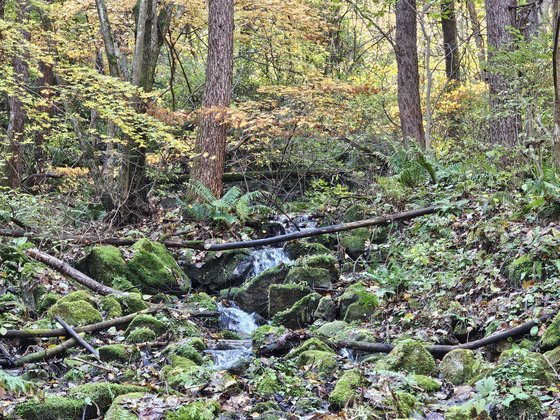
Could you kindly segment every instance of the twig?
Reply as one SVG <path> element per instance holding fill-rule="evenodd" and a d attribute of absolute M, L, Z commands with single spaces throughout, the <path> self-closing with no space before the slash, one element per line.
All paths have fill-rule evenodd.
<path fill-rule="evenodd" d="M 78 343 L 81 346 L 93 355 L 99 360 L 99 355 L 97 351 L 88 343 L 70 326 L 59 316 L 55 316 L 55 320 L 65 329 L 67 333 L 75 339 Z"/>
<path fill-rule="evenodd" d="M 41 351 L 29 354 L 13 361 L 12 362 L 8 361 L 0 360 L 0 367 L 5 368 L 11 368 L 20 367 L 26 364 L 30 363 L 34 363 L 47 360 L 62 354 L 67 350 L 77 345 L 77 341 L 73 338 L 69 338 L 71 339 L 65 341 L 58 345 L 54 347 L 50 347 Z"/>

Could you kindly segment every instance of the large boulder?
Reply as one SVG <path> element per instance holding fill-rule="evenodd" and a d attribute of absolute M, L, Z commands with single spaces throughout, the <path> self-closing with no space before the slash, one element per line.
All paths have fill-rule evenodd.
<path fill-rule="evenodd" d="M 381 370 L 386 370 L 399 372 L 404 371 L 411 373 L 426 375 L 432 375 L 436 373 L 436 364 L 434 359 L 425 347 L 421 343 L 411 340 L 404 340 L 396 345 L 392 351 L 383 359 L 376 364 L 376 369 Z"/>
<path fill-rule="evenodd" d="M 136 392 L 145 392 L 147 388 L 133 385 L 126 385 L 103 382 L 99 382 L 95 383 L 89 383 L 73 387 L 69 392 L 69 396 L 78 400 L 89 401 L 89 404 L 95 406 L 98 415 L 104 414 L 109 408 L 116 397 L 126 394 Z"/>
<path fill-rule="evenodd" d="M 440 370 L 443 376 L 443 378 L 454 385 L 461 385 L 467 383 L 479 373 L 480 369 L 480 362 L 476 360 L 473 350 L 463 349 L 455 349 L 445 355 L 440 364 Z"/>
<path fill-rule="evenodd" d="M 297 329 L 305 327 L 312 323 L 315 319 L 315 312 L 317 309 L 322 296 L 314 292 L 297 301 L 292 307 L 276 314 L 272 319 L 272 323 L 275 325 L 282 325 L 288 328 Z"/>
<path fill-rule="evenodd" d="M 114 246 L 105 245 L 92 247 L 85 257 L 77 263 L 77 268 L 85 274 L 106 285 L 121 290 L 130 291 L 132 287 L 139 284 L 139 280 L 136 275 L 130 271 L 119 249 Z"/>
<path fill-rule="evenodd" d="M 31 399 L 18 404 L 15 409 L 15 414 L 20 418 L 26 420 L 69 420 L 82 419 L 86 405 L 85 401 L 59 396 L 50 396 L 41 400 L 37 398 Z M 85 418 L 89 419 L 94 417 L 86 412 Z"/>
<path fill-rule="evenodd" d="M 343 374 L 336 383 L 334 390 L 329 394 L 329 402 L 334 409 L 340 409 L 353 402 L 358 393 L 358 388 L 362 380 L 361 372 L 357 369 L 350 369 Z"/>
<path fill-rule="evenodd" d="M 328 254 L 330 253 L 329 249 L 323 245 L 319 243 L 304 241 L 294 241 L 288 243 L 284 246 L 284 250 L 290 259 L 295 260 L 301 257 L 313 255 Z"/>
<path fill-rule="evenodd" d="M 227 288 L 241 285 L 251 273 L 253 266 L 253 261 L 251 257 L 251 253 L 247 250 L 232 250 L 221 252 L 209 252 L 206 256 L 203 263 L 186 262 L 184 269 L 189 277 L 198 288 L 208 291 L 215 292 Z"/>
<path fill-rule="evenodd" d="M 379 305 L 379 298 L 374 294 L 370 293 L 362 282 L 358 282 L 349 286 L 339 298 L 339 308 L 342 319 L 347 322 L 358 321 L 364 321 L 369 319 Z"/>
<path fill-rule="evenodd" d="M 289 283 L 304 284 L 314 289 L 329 289 L 332 287 L 331 276 L 329 270 L 322 268 L 307 266 L 296 266 L 291 268 L 286 278 L 286 282 Z"/>
<path fill-rule="evenodd" d="M 100 322 L 103 320 L 101 314 L 93 305 L 94 301 L 90 294 L 81 290 L 70 294 L 58 300 L 48 311 L 49 318 L 54 319 L 55 316 L 59 316 L 71 326 L 80 326 Z"/>
<path fill-rule="evenodd" d="M 311 290 L 308 286 L 301 284 L 274 284 L 269 287 L 268 310 L 269 317 L 272 317 L 278 313 L 292 307 L 296 302 L 309 294 Z"/>
<path fill-rule="evenodd" d="M 546 359 L 542 354 L 519 348 L 512 348 L 501 353 L 496 367 L 496 371 L 505 370 L 510 378 L 518 378 L 528 385 L 537 385 L 546 386 L 555 382 L 554 373 Z"/>
<path fill-rule="evenodd" d="M 141 239 L 131 247 L 132 255 L 128 263 L 129 270 L 138 278 L 139 285 L 142 290 L 147 293 L 152 293 L 163 292 L 174 293 L 188 291 L 191 285 L 190 280 L 183 270 L 179 267 L 175 259 L 162 244 L 145 239 Z"/>
<path fill-rule="evenodd" d="M 268 299 L 269 287 L 273 284 L 284 284 L 289 268 L 286 264 L 281 264 L 276 267 L 267 270 L 252 278 L 234 292 L 231 299 L 243 310 L 250 313 L 255 312 L 262 316 L 267 316 L 268 308 Z"/>

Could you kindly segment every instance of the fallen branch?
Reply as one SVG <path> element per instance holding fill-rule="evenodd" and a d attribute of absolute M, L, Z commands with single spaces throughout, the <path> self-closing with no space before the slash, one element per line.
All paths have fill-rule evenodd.
<path fill-rule="evenodd" d="M 59 316 L 55 316 L 55 320 L 64 328 L 67 333 L 77 341 L 77 343 L 98 359 L 99 355 L 97 351 L 88 343 L 70 326 Z"/>
<path fill-rule="evenodd" d="M 27 254 L 34 259 L 47 265 L 78 282 L 82 285 L 102 295 L 126 295 L 127 293 L 107 286 L 100 283 L 81 272 L 59 259 L 41 251 L 35 248 L 27 250 Z"/>
<path fill-rule="evenodd" d="M 300 239 L 351 230 L 364 227 L 378 226 L 411 219 L 422 216 L 432 214 L 440 210 L 441 206 L 434 206 L 368 219 L 352 222 L 333 225 L 261 239 L 224 243 L 205 244 L 203 241 L 161 241 L 162 244 L 170 248 L 185 248 L 212 251 L 219 251 L 235 249 L 259 247 L 278 244 Z M 133 244 L 140 239 L 116 238 L 104 238 L 92 236 L 64 236 L 57 238 L 50 238 L 21 230 L 0 229 L 0 236 L 17 237 L 26 237 L 32 240 L 57 240 L 73 242 L 83 244 L 108 244 L 120 246 L 128 246 Z"/>
<path fill-rule="evenodd" d="M 298 346 L 303 340 L 310 338 L 310 335 L 306 332 L 289 331 L 276 339 L 272 342 L 262 346 L 257 349 L 258 355 L 261 356 L 276 356 L 288 353 L 292 349 Z"/>
<path fill-rule="evenodd" d="M 47 360 L 62 354 L 67 350 L 77 345 L 76 339 L 71 338 L 54 347 L 50 347 L 41 351 L 29 354 L 22 357 L 13 361 L 4 360 L 0 360 L 0 367 L 5 368 L 13 368 L 20 367 L 26 364 L 39 362 Z"/>

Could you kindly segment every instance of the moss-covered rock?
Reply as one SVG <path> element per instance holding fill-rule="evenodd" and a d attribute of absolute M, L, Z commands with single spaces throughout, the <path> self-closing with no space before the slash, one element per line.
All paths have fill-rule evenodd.
<path fill-rule="evenodd" d="M 198 365 L 203 365 L 203 358 L 200 352 L 195 348 L 189 344 L 178 344 L 176 345 L 170 345 L 167 349 L 171 354 L 180 356 L 188 359 Z"/>
<path fill-rule="evenodd" d="M 178 410 L 166 412 L 165 420 L 213 420 L 217 418 L 220 411 L 220 406 L 218 402 L 213 400 L 203 400 L 191 402 L 181 407 Z"/>
<path fill-rule="evenodd" d="M 355 260 L 361 256 L 365 252 L 367 248 L 367 244 L 371 237 L 371 231 L 367 228 L 359 228 L 353 230 L 349 233 L 342 235 L 341 240 L 341 245 L 348 256 Z"/>
<path fill-rule="evenodd" d="M 197 294 L 192 294 L 188 296 L 185 302 L 186 306 L 190 309 L 197 310 L 213 311 L 217 311 L 218 309 L 217 305 L 214 299 L 211 298 L 208 294 L 204 293 L 195 293 Z"/>
<path fill-rule="evenodd" d="M 332 283 L 330 279 L 330 274 L 327 269 L 308 266 L 295 266 L 290 269 L 286 278 L 286 283 L 303 284 L 308 286 L 313 289 L 328 289 L 332 287 Z"/>
<path fill-rule="evenodd" d="M 406 418 L 412 415 L 416 406 L 417 402 L 414 396 L 408 392 L 402 391 L 397 391 L 392 394 L 392 401 L 399 418 Z"/>
<path fill-rule="evenodd" d="M 76 386 L 69 390 L 69 396 L 77 400 L 85 400 L 90 401 L 93 406 L 97 409 L 99 415 L 104 414 L 109 408 L 115 398 L 121 395 L 140 392 L 145 392 L 146 388 L 138 386 L 116 384 L 104 382 L 99 382 L 97 383 L 90 383 Z"/>
<path fill-rule="evenodd" d="M 339 320 L 326 323 L 317 329 L 316 334 L 328 338 L 333 338 L 338 335 L 339 335 L 346 330 L 351 327 L 347 322 Z"/>
<path fill-rule="evenodd" d="M 243 338 L 240 334 L 234 331 L 228 330 L 224 330 L 220 331 L 220 334 L 223 339 L 232 340 L 242 340 Z"/>
<path fill-rule="evenodd" d="M 500 405 L 496 411 L 497 418 L 505 420 L 516 420 L 520 419 L 529 420 L 535 420 L 543 418 L 543 406 L 541 402 L 537 397 L 531 395 L 526 398 L 517 398 L 510 402 L 508 406 Z"/>
<path fill-rule="evenodd" d="M 334 350 L 322 341 L 317 338 L 310 338 L 296 348 L 290 351 L 287 356 L 289 358 L 296 358 L 304 352 L 312 350 L 326 352 L 334 354 Z"/>
<path fill-rule="evenodd" d="M 132 361 L 138 360 L 140 355 L 138 350 L 136 346 L 121 344 L 111 344 L 103 346 L 98 349 L 100 360 L 107 362 L 115 362 L 119 363 L 126 364 Z"/>
<path fill-rule="evenodd" d="M 357 369 L 351 369 L 343 373 L 343 374 L 336 383 L 335 387 L 329 396 L 329 402 L 334 409 L 342 408 L 352 403 L 355 399 L 357 395 L 357 389 L 360 385 L 362 381 L 362 377 L 360 371 Z"/>
<path fill-rule="evenodd" d="M 435 373 L 436 369 L 436 363 L 432 356 L 421 343 L 411 340 L 406 340 L 397 344 L 393 350 L 384 358 L 376 364 L 376 369 L 380 370 L 399 371 L 405 371 L 412 373 L 427 375 L 431 375 Z"/>
<path fill-rule="evenodd" d="M 480 362 L 476 360 L 473 350 L 463 349 L 455 349 L 445 355 L 440 364 L 440 370 L 443 376 L 443 378 L 454 385 L 459 385 L 468 383 L 473 378 L 480 373 Z"/>
<path fill-rule="evenodd" d="M 15 413 L 21 418 L 25 420 L 72 420 L 81 419 L 85 405 L 84 401 L 58 396 L 51 396 L 41 400 L 36 398 L 18 404 L 15 408 Z"/>
<path fill-rule="evenodd" d="M 552 366 L 558 371 L 560 367 L 560 346 L 558 347 L 557 347 L 552 350 L 545 352 L 543 355 Z"/>
<path fill-rule="evenodd" d="M 140 284 L 138 278 L 131 272 L 122 256 L 121 251 L 115 246 L 96 246 L 90 249 L 87 255 L 77 264 L 77 268 L 85 274 L 106 285 L 121 290 L 128 291 L 131 286 Z"/>
<path fill-rule="evenodd" d="M 467 403 L 462 405 L 450 407 L 445 412 L 445 420 L 469 420 L 477 418 L 477 412 L 475 407 L 471 404 Z"/>
<path fill-rule="evenodd" d="M 323 296 L 320 300 L 316 310 L 314 314 L 314 318 L 318 320 L 333 321 L 336 317 L 337 312 L 337 308 L 333 300 L 330 296 Z"/>
<path fill-rule="evenodd" d="M 136 392 L 117 396 L 113 401 L 109 409 L 105 415 L 104 420 L 138 420 L 139 416 L 131 411 L 130 407 L 136 405 L 139 400 L 145 396 L 145 394 L 141 392 Z"/>
<path fill-rule="evenodd" d="M 149 293 L 156 293 L 162 291 L 171 293 L 188 291 L 190 288 L 190 280 L 184 272 L 178 265 L 174 258 L 162 244 L 145 239 L 141 239 L 132 246 L 131 250 L 133 254 L 128 263 L 128 267 L 133 274 L 138 278 L 139 285 L 142 291 Z"/>
<path fill-rule="evenodd" d="M 339 275 L 338 263 L 337 259 L 333 256 L 329 254 L 321 254 L 319 255 L 313 255 L 299 258 L 294 265 L 296 267 L 303 267 L 320 268 L 329 271 L 331 283 L 338 281 Z"/>
<path fill-rule="evenodd" d="M 100 307 L 104 314 L 107 319 L 110 319 L 122 316 L 123 312 L 120 304 L 118 300 L 113 296 L 104 296 L 100 301 Z"/>
<path fill-rule="evenodd" d="M 210 378 L 210 371 L 206 368 L 199 366 L 189 359 L 188 358 L 176 355 L 173 355 L 169 358 L 172 364 L 164 366 L 162 370 L 163 376 L 169 386 L 179 391 L 197 386 L 203 386 L 207 384 Z"/>
<path fill-rule="evenodd" d="M 319 243 L 304 241 L 295 241 L 287 243 L 284 247 L 284 250 L 290 259 L 295 260 L 301 257 L 313 255 L 330 254 L 330 250 L 323 245 Z"/>
<path fill-rule="evenodd" d="M 38 313 L 43 313 L 56 303 L 60 298 L 61 300 L 61 295 L 58 294 L 53 292 L 49 292 L 45 294 L 44 294 L 40 300 L 39 301 L 36 308 Z"/>
<path fill-rule="evenodd" d="M 124 315 L 131 314 L 148 308 L 147 304 L 143 301 L 141 293 L 129 293 L 125 295 L 114 296 L 120 304 Z"/>
<path fill-rule="evenodd" d="M 550 324 L 545 331 L 541 339 L 541 347 L 546 350 L 549 350 L 556 347 L 560 346 L 560 314 L 557 314 L 553 319 Z"/>
<path fill-rule="evenodd" d="M 336 359 L 336 355 L 331 351 L 311 350 L 307 350 L 300 353 L 296 363 L 301 367 L 304 366 L 312 367 L 321 376 L 326 376 L 331 374 L 335 371 L 337 366 Z"/>
<path fill-rule="evenodd" d="M 379 298 L 375 295 L 367 291 L 365 285 L 360 281 L 349 286 L 339 298 L 339 305 L 341 317 L 347 322 L 368 320 L 379 305 Z"/>
<path fill-rule="evenodd" d="M 96 323 L 102 321 L 101 313 L 91 305 L 88 301 L 84 300 L 68 301 L 61 299 L 48 310 L 48 316 L 53 320 L 55 316 L 59 316 L 71 326 L 79 326 Z"/>
<path fill-rule="evenodd" d="M 136 344 L 150 342 L 156 340 L 156 335 L 153 330 L 147 327 L 138 327 L 131 331 L 126 338 L 126 342 L 132 344 Z"/>
<path fill-rule="evenodd" d="M 187 274 L 198 288 L 212 292 L 216 292 L 223 289 L 241 285 L 251 273 L 253 266 L 250 251 L 242 249 L 243 250 L 232 250 L 221 252 L 208 252 L 201 266 L 199 262 L 193 263 L 188 260 L 184 267 Z"/>
<path fill-rule="evenodd" d="M 95 304 L 95 300 L 94 298 L 88 291 L 84 290 L 79 290 L 70 293 L 60 299 L 59 302 L 71 302 L 86 301 L 91 304 L 93 305 Z"/>
<path fill-rule="evenodd" d="M 256 349 L 276 341 L 280 337 L 288 331 L 282 326 L 263 325 L 257 328 L 251 335 L 253 347 Z"/>
<path fill-rule="evenodd" d="M 283 284 L 290 268 L 285 264 L 281 264 L 276 267 L 270 269 L 263 272 L 249 280 L 232 294 L 232 300 L 236 302 L 240 308 L 249 313 L 255 312 L 263 316 L 267 316 L 268 308 L 268 297 L 269 287 L 273 284 Z"/>
<path fill-rule="evenodd" d="M 417 374 L 413 374 L 409 376 L 409 377 L 415 385 L 421 389 L 426 392 L 433 392 L 439 390 L 441 387 L 441 382 L 431 377 L 425 375 Z"/>
<path fill-rule="evenodd" d="M 296 302 L 309 294 L 311 290 L 307 285 L 299 284 L 274 284 L 269 287 L 268 308 L 268 313 L 269 317 L 272 317 L 278 313 L 292 307 Z"/>
<path fill-rule="evenodd" d="M 132 320 L 125 332 L 125 336 L 128 336 L 134 329 L 142 327 L 148 328 L 152 330 L 158 337 L 162 335 L 166 332 L 168 328 L 164 322 L 151 315 L 147 314 L 139 314 Z"/>
<path fill-rule="evenodd" d="M 501 353 L 496 368 L 493 373 L 498 373 L 502 371 L 507 377 L 513 381 L 517 379 L 523 380 L 525 384 L 546 386 L 551 384 L 555 381 L 552 369 L 542 354 L 518 348 L 512 348 Z"/>
<path fill-rule="evenodd" d="M 261 368 L 254 376 L 252 381 L 256 393 L 262 396 L 269 397 L 279 394 L 292 397 L 299 397 L 305 394 L 306 392 L 303 382 L 299 376 L 294 371 L 293 374 L 279 371 L 271 368 Z"/>
<path fill-rule="evenodd" d="M 275 325 L 285 325 L 287 328 L 296 329 L 304 327 L 310 324 L 315 320 L 314 315 L 322 296 L 317 293 L 312 293 L 298 301 L 289 309 L 279 312 L 272 318 L 272 323 Z"/>

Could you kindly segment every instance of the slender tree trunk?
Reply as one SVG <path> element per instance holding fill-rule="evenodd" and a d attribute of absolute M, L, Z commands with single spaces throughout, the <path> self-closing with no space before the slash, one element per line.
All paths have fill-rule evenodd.
<path fill-rule="evenodd" d="M 95 0 L 96 4 L 100 26 L 100 31 L 102 36 L 109 69 L 109 74 L 113 77 L 119 77 L 118 56 L 116 50 L 106 6 L 105 0 Z"/>
<path fill-rule="evenodd" d="M 445 55 L 446 74 L 449 81 L 460 81 L 460 60 L 458 44 L 458 34 L 454 0 L 446 0 L 441 4 L 442 12 L 442 17 L 441 21 L 443 34 L 444 51 Z"/>
<path fill-rule="evenodd" d="M 26 112 L 22 101 L 17 92 L 8 98 L 9 110 L 9 120 L 7 132 L 7 136 L 9 144 L 9 157 L 7 163 L 7 177 L 9 186 L 15 189 L 20 187 L 22 178 L 23 168 L 23 158 L 22 143 L 24 135 Z M 28 83 L 29 74 L 26 54 L 14 56 L 12 62 L 15 78 L 19 89 L 24 90 L 24 86 Z M 31 36 L 24 26 L 27 22 L 29 18 L 30 6 L 27 0 L 22 0 L 16 4 L 17 20 L 22 29 L 21 30 L 22 37 L 28 42 Z"/>
<path fill-rule="evenodd" d="M 192 179 L 200 182 L 207 187 L 217 198 L 221 195 L 226 145 L 227 126 L 224 120 L 225 112 L 230 104 L 232 91 L 233 51 L 233 33 L 234 29 L 233 0 L 209 0 L 209 19 L 208 52 L 203 107 L 203 113 L 200 124 L 195 149 L 196 156 L 193 164 Z"/>
<path fill-rule="evenodd" d="M 478 60 L 480 75 L 480 80 L 485 80 L 484 68 L 486 60 L 486 53 L 484 44 L 484 40 L 482 34 L 480 22 L 478 18 L 476 8 L 473 0 L 467 0 L 467 5 L 469 17 L 473 28 L 473 34 L 478 55 Z"/>
<path fill-rule="evenodd" d="M 507 82 L 502 75 L 492 72 L 488 72 L 487 77 L 489 86 L 491 115 L 489 131 L 490 141 L 494 144 L 499 144 L 509 146 L 516 145 L 519 129 L 519 117 L 513 110 L 507 110 L 504 96 L 507 91 Z M 516 26 L 515 11 L 516 2 L 512 4 L 512 0 L 486 0 L 487 39 L 490 49 L 489 54 L 489 63 L 491 63 L 496 54 L 502 51 L 507 51 L 513 48 L 514 39 L 512 34 L 509 29 Z"/>
<path fill-rule="evenodd" d="M 41 60 L 39 63 L 39 69 L 41 73 L 41 77 L 39 79 L 40 93 L 46 102 L 46 104 L 39 107 L 40 112 L 45 113 L 50 119 L 55 111 L 54 110 L 51 101 L 53 94 L 53 88 L 55 85 L 55 78 L 52 64 L 46 62 Z M 46 156 L 45 154 L 44 143 L 48 136 L 50 131 L 48 128 L 41 128 L 35 133 L 34 140 L 34 173 L 41 173 L 43 169 Z"/>
<path fill-rule="evenodd" d="M 396 25 L 395 48 L 398 72 L 398 101 L 402 133 L 404 138 L 411 138 L 418 142 L 422 148 L 426 147 L 425 137 L 422 119 L 421 103 L 420 98 L 417 41 L 416 0 L 398 0 L 396 4 Z"/>
<path fill-rule="evenodd" d="M 553 11 L 553 69 L 554 91 L 555 102 L 554 103 L 554 117 L 553 140 L 553 152 L 555 164 L 557 168 L 560 168 L 560 0 L 554 0 Z"/>

